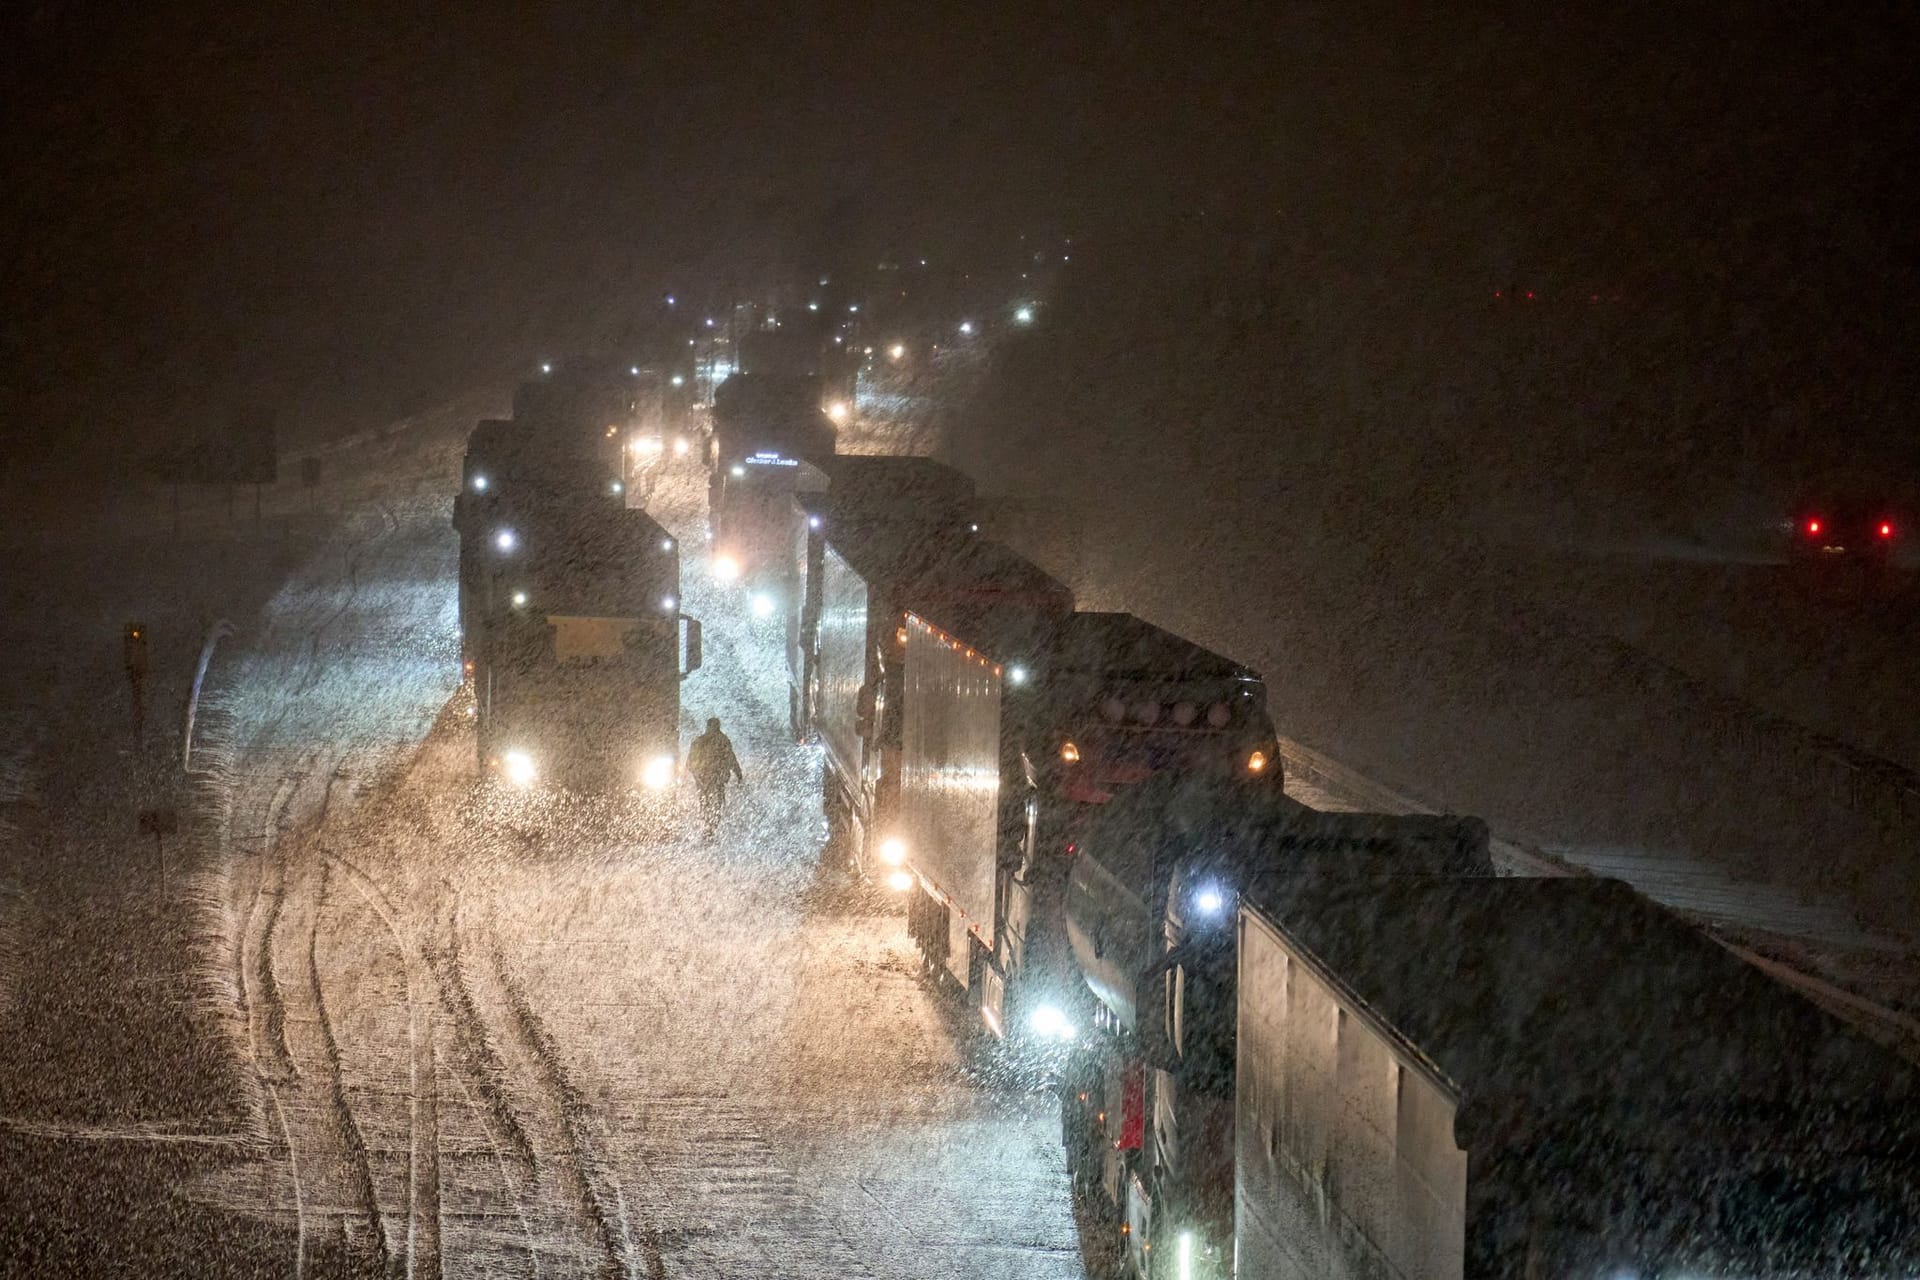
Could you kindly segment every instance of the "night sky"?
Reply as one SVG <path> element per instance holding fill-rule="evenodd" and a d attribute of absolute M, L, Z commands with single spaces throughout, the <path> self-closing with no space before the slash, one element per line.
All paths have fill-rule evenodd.
<path fill-rule="evenodd" d="M 1105 271 L 1151 270 L 1165 290 L 1260 259 L 1270 291 L 1312 296 L 1334 330 L 1432 362 L 1411 387 L 1472 356 L 1493 292 L 1531 289 L 1556 305 L 1601 294 L 1634 316 L 1565 340 L 1605 348 L 1604 377 L 1630 381 L 1649 360 L 1703 370 L 1687 387 L 1796 449 L 1836 430 L 1897 445 L 1911 434 L 1916 148 L 1904 80 L 1915 46 L 1910 10 L 1849 5 L 1842 21 L 1816 5 L 1593 6 L 1593 14 L 1402 15 L 1395 6 L 1056 7 L 1005 20 L 985 6 L 832 6 L 830 12 L 582 4 L 533 8 L 355 4 L 245 9 L 194 3 L 155 7 L 41 4 L 8 16 L 5 431 L 49 462 L 166 434 L 223 404 L 273 403 L 290 422 L 349 424 L 418 407 L 550 352 L 631 334 L 664 289 L 750 294 L 781 273 L 836 269 L 896 250 L 985 263 L 1030 229 L 1068 230 L 1105 249 Z"/>

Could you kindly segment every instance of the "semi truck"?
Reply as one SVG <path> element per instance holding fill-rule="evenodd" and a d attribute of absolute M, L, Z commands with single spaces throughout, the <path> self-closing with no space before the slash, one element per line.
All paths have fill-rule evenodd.
<path fill-rule="evenodd" d="M 834 457 L 834 428 L 820 407 L 821 388 L 817 377 L 770 374 L 736 374 L 721 385 L 715 399 L 709 490 L 709 526 L 714 574 L 723 581 L 741 584 L 751 617 L 761 623 L 794 616 L 800 583 L 795 570 L 795 553 L 805 534 L 796 500 L 800 494 L 824 492 L 828 483 L 825 469 Z"/>
<path fill-rule="evenodd" d="M 1320 812 L 1273 790 L 1226 778 L 1200 779 L 1171 775 L 1137 788 L 1099 815 L 1070 863 L 1065 926 L 1081 987 L 1063 1013 L 1076 1033 L 1074 1050 L 1059 1074 L 1066 1159 L 1081 1203 L 1101 1226 L 1118 1231 L 1126 1269 L 1133 1276 L 1224 1277 L 1232 1248 L 1236 901 L 1243 887 L 1258 881 L 1271 894 L 1324 877 L 1361 885 L 1393 876 L 1492 876 L 1487 825 L 1475 818 Z"/>
<path fill-rule="evenodd" d="M 622 471 L 622 453 L 634 421 L 637 404 L 636 382 L 627 364 L 579 356 L 566 361 L 543 364 L 539 376 L 519 383 L 513 396 L 513 419 L 546 435 L 555 446 L 566 451 L 589 451 L 616 476 Z"/>
<path fill-rule="evenodd" d="M 452 521 L 459 536 L 458 608 L 464 668 L 471 672 L 484 614 L 489 607 L 487 566 L 501 555 L 500 539 L 515 540 L 516 511 L 536 511 L 582 505 L 611 510 L 625 505 L 622 487 L 601 460 L 589 453 L 561 449 L 526 424 L 511 420 L 481 420 L 470 434 L 463 459 L 460 491 L 455 498 Z"/>
<path fill-rule="evenodd" d="M 564 506 L 520 512 L 525 517 L 487 565 L 489 597 L 504 603 L 484 616 L 474 675 L 478 755 L 482 768 L 519 787 L 550 781 L 574 789 L 667 791 L 678 776 L 679 683 L 701 664 L 701 624 L 680 610 L 678 547 L 669 534 L 642 509 Z"/>
<path fill-rule="evenodd" d="M 1392 882 L 1359 892 L 1335 881 L 1243 893 L 1238 918 L 1234 1235 L 1237 1275 L 1265 1280 L 1330 1280 L 1385 1275 L 1447 1280 L 1488 1277 L 1848 1277 L 1863 1280 L 1920 1274 L 1920 1073 L 1616 880 L 1570 878 Z M 1177 1275 L 1188 1274 L 1182 1244 L 1161 1240 Z"/>
<path fill-rule="evenodd" d="M 1277 745 L 1260 679 L 1242 666 L 1129 614 L 1004 607 L 993 602 L 931 596 L 921 605 L 909 597 L 904 642 L 897 835 L 879 847 L 883 862 L 898 863 L 909 899 L 908 928 L 929 970 L 955 983 L 992 1033 L 1027 1047 L 1055 1049 L 1073 1034 L 1061 1004 L 1078 985 L 1066 943 L 1063 907 L 1068 866 L 1088 825 L 1112 799 L 1157 776 L 1238 777 L 1278 790 L 1281 784 Z"/>
<path fill-rule="evenodd" d="M 836 783 L 854 795 L 872 733 L 859 731 L 858 690 L 871 685 L 878 695 L 886 673 L 884 640 L 897 632 L 903 618 L 888 619 L 887 594 L 952 545 L 961 534 L 972 535 L 973 483 L 966 475 L 933 459 L 876 455 L 834 457 L 827 470 L 828 491 L 800 495 L 798 517 L 802 535 L 795 547 L 794 576 L 801 586 L 789 606 L 794 610 L 787 653 L 792 729 L 798 742 L 820 737 L 821 680 L 834 681 L 834 700 L 826 715 L 839 718 L 827 747 L 827 811 L 832 816 Z M 830 587 L 833 603 L 831 673 L 822 669 L 821 627 Z M 853 569 L 847 556 L 868 562 L 864 570 Z"/>

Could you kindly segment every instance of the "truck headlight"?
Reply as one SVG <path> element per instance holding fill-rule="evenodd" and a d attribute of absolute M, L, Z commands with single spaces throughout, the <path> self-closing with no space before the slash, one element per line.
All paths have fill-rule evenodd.
<path fill-rule="evenodd" d="M 677 437 L 674 442 L 673 449 L 675 456 L 680 457 L 686 456 L 690 450 L 690 442 L 684 437 Z"/>
<path fill-rule="evenodd" d="M 509 750 L 502 755 L 503 774 L 509 783 L 517 787 L 528 787 L 537 779 L 537 771 L 534 761 L 528 753 L 518 750 Z"/>
<path fill-rule="evenodd" d="M 751 608 L 754 618 L 764 620 L 772 617 L 776 609 L 776 603 L 773 597 L 768 593 L 760 592 L 753 595 L 751 599 Z"/>
<path fill-rule="evenodd" d="M 902 865 L 906 859 L 907 849 L 905 842 L 897 837 L 888 837 L 881 842 L 878 849 L 880 860 L 887 865 L 896 867 Z"/>
<path fill-rule="evenodd" d="M 739 561 L 730 555 L 723 554 L 715 557 L 712 563 L 712 569 L 715 577 L 722 581 L 735 581 L 741 576 L 742 568 Z"/>
<path fill-rule="evenodd" d="M 642 785 L 649 790 L 662 791 L 671 786 L 675 775 L 675 759 L 670 756 L 663 755 L 650 758 L 642 767 L 641 776 Z"/>
<path fill-rule="evenodd" d="M 1076 1033 L 1075 1028 L 1063 1012 L 1053 1005 L 1041 1005 L 1033 1010 L 1029 1016 L 1029 1027 L 1038 1036 L 1044 1039 L 1064 1041 L 1072 1040 Z"/>
<path fill-rule="evenodd" d="M 890 889 L 896 892 L 905 892 L 913 888 L 915 884 L 915 880 L 912 874 L 904 870 L 896 870 L 887 877 L 887 884 Z"/>

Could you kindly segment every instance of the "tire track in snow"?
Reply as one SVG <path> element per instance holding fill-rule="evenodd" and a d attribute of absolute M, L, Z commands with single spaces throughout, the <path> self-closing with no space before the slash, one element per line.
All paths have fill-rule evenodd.
<path fill-rule="evenodd" d="M 501 946 L 497 920 L 490 920 L 487 929 L 493 977 L 506 1008 L 509 1041 L 522 1069 L 521 1076 L 540 1085 L 531 1096 L 535 1124 L 548 1139 L 547 1148 L 557 1156 L 558 1193 L 574 1220 L 574 1229 L 592 1242 L 593 1275 L 609 1278 L 633 1277 L 637 1261 L 649 1280 L 664 1280 L 665 1274 L 657 1232 L 650 1226 L 641 1228 L 636 1242 L 612 1165 L 589 1141 L 590 1109 L 570 1077 L 555 1042 L 508 963 Z M 611 1197 L 602 1192 L 601 1181 L 613 1182 Z"/>
<path fill-rule="evenodd" d="M 364 901 L 385 926 L 402 961 L 406 988 L 409 1081 L 408 1090 L 409 1134 L 407 1161 L 406 1274 L 410 1280 L 439 1277 L 442 1271 L 437 1070 L 431 1006 L 420 987 L 424 980 L 420 960 L 401 928 L 396 908 L 370 876 L 355 864 L 339 855 L 327 854 L 327 871 L 338 869 L 354 884 Z"/>

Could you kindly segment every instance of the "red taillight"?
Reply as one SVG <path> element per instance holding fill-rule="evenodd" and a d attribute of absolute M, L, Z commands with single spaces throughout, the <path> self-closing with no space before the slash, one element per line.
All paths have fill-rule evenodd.
<path fill-rule="evenodd" d="M 1810 536 L 1816 536 L 1821 533 L 1823 526 L 1821 521 L 1817 518 L 1809 518 L 1804 524 L 1805 532 Z"/>
<path fill-rule="evenodd" d="M 1878 526 L 1878 535 L 1883 539 L 1891 539 L 1894 534 L 1894 525 L 1889 521 L 1882 521 Z"/>

